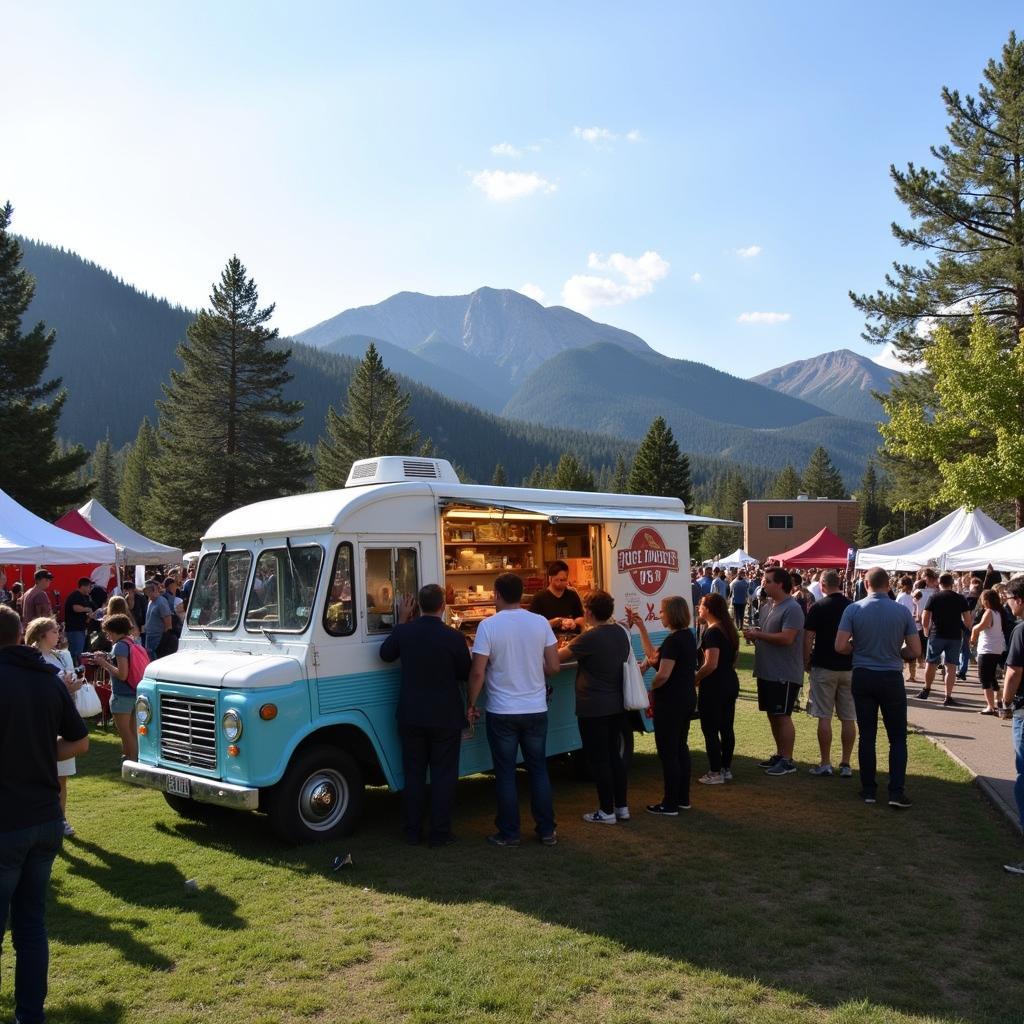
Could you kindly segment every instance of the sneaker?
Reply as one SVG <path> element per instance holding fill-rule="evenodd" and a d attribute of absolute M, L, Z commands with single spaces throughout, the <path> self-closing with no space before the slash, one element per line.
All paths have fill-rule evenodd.
<path fill-rule="evenodd" d="M 773 777 L 791 774 L 796 772 L 796 766 L 790 759 L 781 758 L 774 766 L 766 770 L 765 774 Z"/>
<path fill-rule="evenodd" d="M 952 697 L 947 695 L 942 702 L 942 706 L 948 707 L 952 707 L 959 706 L 959 702 Z"/>
<path fill-rule="evenodd" d="M 723 769 L 722 774 L 723 780 L 726 782 L 733 781 L 733 775 L 730 769 Z"/>
<path fill-rule="evenodd" d="M 715 785 L 722 784 L 726 781 L 721 771 L 717 772 L 709 771 L 697 779 L 698 783 L 709 785 Z"/>
<path fill-rule="evenodd" d="M 65 819 L 63 823 L 63 833 L 65 837 L 72 837 L 76 835 L 76 831 L 72 825 Z"/>
<path fill-rule="evenodd" d="M 832 777 L 834 774 L 831 764 L 820 764 L 820 765 L 813 767 L 808 770 L 812 776 L 823 777 Z"/>
<path fill-rule="evenodd" d="M 930 688 L 924 688 L 918 692 L 915 696 L 916 699 L 925 700 L 929 699 L 930 692 Z"/>
<path fill-rule="evenodd" d="M 552 846 L 557 845 L 557 832 L 554 832 L 548 835 L 543 835 L 539 837 L 540 843 L 545 846 Z M 518 843 L 514 844 L 518 846 Z"/>
<path fill-rule="evenodd" d="M 905 795 L 903 793 L 889 796 L 888 803 L 890 807 L 905 809 L 911 807 L 912 803 Z"/>
<path fill-rule="evenodd" d="M 862 800 L 866 804 L 877 804 L 877 799 L 875 793 L 869 793 L 862 791 L 860 795 Z"/>
<path fill-rule="evenodd" d="M 520 839 L 507 838 L 498 833 L 487 837 L 487 842 L 491 845 L 501 847 L 518 847 L 520 844 Z"/>
<path fill-rule="evenodd" d="M 615 807 L 615 817 L 620 821 L 628 821 L 631 817 L 628 806 Z"/>
<path fill-rule="evenodd" d="M 692 806 L 689 802 L 684 804 L 679 804 L 677 808 L 681 811 L 690 811 Z"/>
<path fill-rule="evenodd" d="M 759 768 L 768 769 L 774 767 L 777 763 L 783 759 L 781 755 L 776 753 L 772 755 L 767 759 L 758 763 Z"/>
<path fill-rule="evenodd" d="M 598 808 L 597 810 L 582 815 L 582 819 L 586 822 L 614 825 L 618 821 L 614 813 L 607 814 Z"/>
<path fill-rule="evenodd" d="M 957 673 L 955 677 L 957 680 L 962 681 L 966 681 L 968 677 L 964 674 Z"/>
<path fill-rule="evenodd" d="M 998 715 L 999 711 L 995 708 L 985 708 L 978 712 L 979 715 L 988 716 L 993 716 Z"/>
<path fill-rule="evenodd" d="M 1003 869 L 1007 872 L 1012 874 L 1024 876 L 1024 862 L 1020 862 L 1013 864 L 1005 864 Z"/>
<path fill-rule="evenodd" d="M 843 778 L 851 778 L 853 774 L 851 766 L 846 763 L 841 763 L 839 767 L 839 776 Z"/>
<path fill-rule="evenodd" d="M 645 809 L 649 813 L 665 816 L 678 816 L 679 811 L 678 808 L 672 808 L 661 803 L 651 805 L 647 805 Z"/>

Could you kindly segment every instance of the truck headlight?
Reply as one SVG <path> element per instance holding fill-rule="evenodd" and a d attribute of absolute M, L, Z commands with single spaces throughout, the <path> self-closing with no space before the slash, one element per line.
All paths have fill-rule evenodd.
<path fill-rule="evenodd" d="M 150 701 L 144 696 L 137 696 L 135 703 L 135 711 L 138 725 L 144 725 L 148 724 L 152 716 Z"/>
<path fill-rule="evenodd" d="M 243 731 L 243 725 L 242 720 L 238 712 L 234 709 L 230 709 L 222 715 L 222 726 L 223 732 L 227 740 L 232 743 L 236 742 L 241 736 Z"/>

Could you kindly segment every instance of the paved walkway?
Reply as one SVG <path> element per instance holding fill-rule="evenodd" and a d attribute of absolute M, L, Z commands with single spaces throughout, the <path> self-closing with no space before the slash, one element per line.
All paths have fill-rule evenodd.
<path fill-rule="evenodd" d="M 918 685 L 907 683 L 909 723 L 942 748 L 974 775 L 978 784 L 995 806 L 1006 814 L 1016 828 L 1020 827 L 1013 789 L 1016 776 L 1012 743 L 1010 721 L 977 714 L 985 705 L 983 693 L 978 683 L 976 667 L 973 663 L 969 668 L 966 682 L 957 680 L 953 696 L 960 706 L 947 708 L 940 704 L 945 694 L 940 670 L 936 675 L 929 700 L 917 700 L 914 695 L 921 689 L 925 670 L 918 668 Z"/>

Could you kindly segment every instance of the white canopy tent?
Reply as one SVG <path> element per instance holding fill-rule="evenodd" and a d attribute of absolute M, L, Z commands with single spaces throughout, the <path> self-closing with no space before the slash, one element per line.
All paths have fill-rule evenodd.
<path fill-rule="evenodd" d="M 150 565 L 163 565 L 176 564 L 182 562 L 182 549 L 161 544 L 146 537 L 124 524 L 95 499 L 91 499 L 78 510 L 80 515 L 105 536 L 109 537 L 117 547 L 119 556 L 118 560 L 123 564 Z"/>
<path fill-rule="evenodd" d="M 116 562 L 115 545 L 77 535 L 50 524 L 26 509 L 0 489 L 0 564 L 71 565 Z"/>
<path fill-rule="evenodd" d="M 741 548 L 739 548 L 731 554 L 718 559 L 707 560 L 702 564 L 716 566 L 722 568 L 743 568 L 749 565 L 756 565 L 759 561 Z"/>
<path fill-rule="evenodd" d="M 949 570 L 962 570 L 983 569 L 991 565 L 993 569 L 1003 572 L 1019 573 L 1024 572 L 1024 528 L 980 546 L 959 551 L 949 555 L 942 562 L 943 568 Z"/>
<path fill-rule="evenodd" d="M 904 569 L 915 570 L 928 565 L 939 565 L 943 557 L 985 544 L 1006 536 L 1008 531 L 978 509 L 969 511 L 963 506 L 929 526 L 900 540 L 859 550 L 856 555 L 855 568 L 859 569 L 877 566 L 893 571 Z"/>

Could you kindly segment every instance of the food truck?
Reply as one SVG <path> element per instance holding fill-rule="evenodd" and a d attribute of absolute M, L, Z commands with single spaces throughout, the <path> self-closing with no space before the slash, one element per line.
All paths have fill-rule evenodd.
<path fill-rule="evenodd" d="M 582 596 L 597 586 L 613 594 L 618 619 L 629 605 L 645 617 L 655 643 L 663 635 L 658 614 L 662 597 L 679 594 L 691 600 L 688 526 L 723 522 L 687 514 L 679 499 L 462 484 L 448 461 L 392 455 L 355 462 L 344 488 L 265 501 L 227 513 L 205 535 L 178 652 L 150 663 L 136 693 L 139 760 L 123 762 L 124 780 L 161 791 L 170 805 L 185 816 L 202 817 L 214 806 L 264 812 L 282 838 L 295 842 L 323 840 L 348 832 L 357 824 L 365 786 L 403 787 L 400 743 L 395 719 L 399 682 L 399 666 L 382 662 L 378 647 L 397 622 L 398 602 L 427 583 L 439 583 L 446 591 L 445 619 L 471 642 L 479 622 L 495 613 L 493 579 L 503 572 L 517 573 L 524 581 L 524 606 L 547 585 L 545 564 L 558 558 L 570 565 L 571 584 Z M 581 747 L 574 709 L 574 665 L 549 678 L 549 756 Z M 460 775 L 474 774 L 492 767 L 485 731 L 479 723 L 462 738 Z M 649 711 L 632 713 L 632 729 L 651 730 Z M 486 715 L 486 686 L 479 706 Z M 623 740 L 631 751 L 632 731 Z"/>

